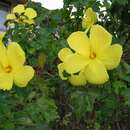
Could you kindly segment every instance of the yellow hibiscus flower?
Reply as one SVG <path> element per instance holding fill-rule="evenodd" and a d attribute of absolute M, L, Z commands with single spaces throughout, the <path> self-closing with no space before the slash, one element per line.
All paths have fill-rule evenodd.
<path fill-rule="evenodd" d="M 84 29 L 89 28 L 95 23 L 97 22 L 97 16 L 95 12 L 94 12 L 92 8 L 88 8 L 86 11 L 82 20 L 82 26 Z"/>
<path fill-rule="evenodd" d="M 7 20 L 9 20 L 19 23 L 23 22 L 24 23 L 30 24 L 34 24 L 34 18 L 38 17 L 37 16 L 37 12 L 32 8 L 25 8 L 25 6 L 21 4 L 17 5 L 17 6 L 13 8 L 12 13 L 8 14 L 6 17 Z"/>
<path fill-rule="evenodd" d="M 122 50 L 122 46 L 118 44 L 111 45 L 112 39 L 112 35 L 103 28 L 102 26 L 98 25 L 93 25 L 90 30 L 90 36 L 88 37 L 85 32 L 78 31 L 73 33 L 69 36 L 67 40 L 70 47 L 74 52 L 73 52 L 68 48 L 64 48 L 59 52 L 58 56 L 63 63 L 59 64 L 58 66 L 59 74 L 62 80 L 70 79 L 68 80 L 74 85 L 84 85 L 88 82 L 92 84 L 102 84 L 109 80 L 109 76 L 106 70 L 111 70 L 115 68 L 119 65 L 121 57 L 123 52 Z M 64 71 L 71 75 L 68 77 L 64 77 L 63 74 Z M 76 75 L 74 74 L 79 73 Z"/>
<path fill-rule="evenodd" d="M 15 42 L 11 43 L 7 46 L 7 48 L 4 46 L 2 42 L 0 44 L 0 75 L 0 89 L 5 90 L 10 90 L 12 87 L 14 81 L 14 84 L 20 87 L 25 87 L 28 83 L 33 77 L 34 75 L 34 71 L 32 67 L 27 65 L 24 65 L 25 61 L 25 54 L 21 47 L 16 43 Z"/>

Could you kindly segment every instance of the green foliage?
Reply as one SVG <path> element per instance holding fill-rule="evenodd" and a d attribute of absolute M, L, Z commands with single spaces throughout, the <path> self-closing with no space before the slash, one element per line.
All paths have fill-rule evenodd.
<path fill-rule="evenodd" d="M 117 3 L 121 5 L 125 5 L 128 4 L 128 0 L 110 0 L 114 3 Z"/>
<path fill-rule="evenodd" d="M 35 129 L 42 130 L 40 129 L 50 130 L 50 127 L 58 118 L 57 108 L 54 101 L 50 97 L 50 92 L 46 82 L 43 78 L 37 77 L 35 77 L 31 84 L 26 88 L 21 89 L 19 88 L 16 89 L 11 91 L 10 93 L 8 92 L 1 92 L 0 95 L 1 102 L 0 105 L 0 128 L 3 130 L 15 130 L 13 129 L 22 130 L 20 129 L 35 130 Z"/>
<path fill-rule="evenodd" d="M 89 92 L 90 93 L 81 91 L 75 91 L 77 92 L 73 91 L 75 92 L 71 93 L 71 101 L 70 101 L 72 105 L 71 104 L 72 110 L 76 115 L 78 119 L 80 119 L 84 116 L 85 116 L 87 112 L 92 112 L 94 106 L 95 98 L 94 94 Z"/>

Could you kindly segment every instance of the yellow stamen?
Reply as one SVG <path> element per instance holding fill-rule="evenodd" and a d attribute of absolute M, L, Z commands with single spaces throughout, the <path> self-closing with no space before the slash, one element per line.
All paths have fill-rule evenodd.
<path fill-rule="evenodd" d="M 9 64 L 6 68 L 5 66 L 5 71 L 6 73 L 10 73 L 12 70 L 12 68 Z"/>
<path fill-rule="evenodd" d="M 90 59 L 95 59 L 96 57 L 96 55 L 93 51 L 90 55 Z"/>

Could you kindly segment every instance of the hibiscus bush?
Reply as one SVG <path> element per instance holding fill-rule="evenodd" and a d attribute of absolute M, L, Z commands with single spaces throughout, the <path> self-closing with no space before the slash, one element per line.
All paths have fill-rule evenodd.
<path fill-rule="evenodd" d="M 130 2 L 127 0 L 105 0 L 101 1 L 97 0 L 64 0 L 64 5 L 62 9 L 52 10 L 45 9 L 40 3 L 29 1 L 24 5 L 16 5 L 7 16 L 5 21 L 6 31 L 0 34 L 0 100 L 0 130 L 130 130 L 130 64 L 130 22 L 129 18 L 130 14 Z"/>

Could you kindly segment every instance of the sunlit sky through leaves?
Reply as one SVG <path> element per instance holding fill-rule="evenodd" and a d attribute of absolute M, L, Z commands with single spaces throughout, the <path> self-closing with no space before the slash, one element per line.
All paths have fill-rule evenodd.
<path fill-rule="evenodd" d="M 43 7 L 47 8 L 48 9 L 53 9 L 51 10 L 55 9 L 59 9 L 63 7 L 63 0 L 31 0 L 33 1 L 42 3 Z"/>

